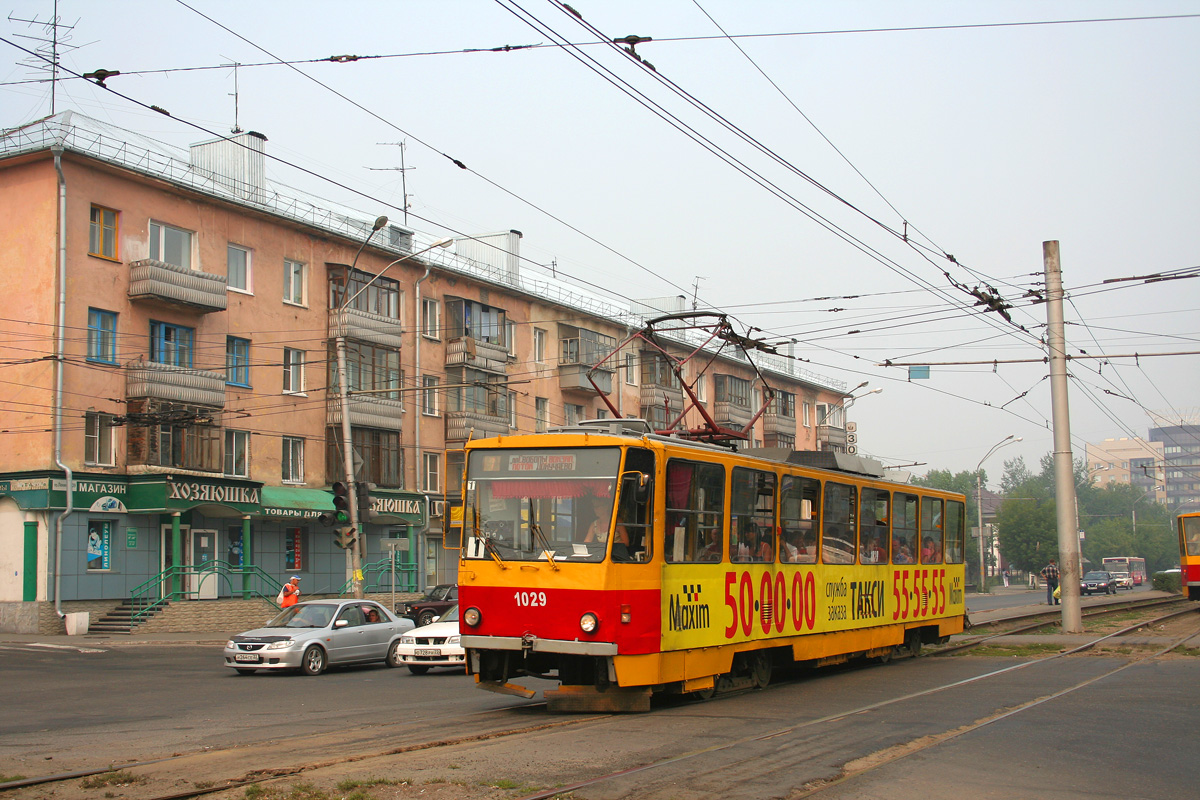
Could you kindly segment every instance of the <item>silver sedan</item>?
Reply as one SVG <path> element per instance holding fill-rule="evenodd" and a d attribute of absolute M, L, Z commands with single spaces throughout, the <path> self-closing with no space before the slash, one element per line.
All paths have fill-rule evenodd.
<path fill-rule="evenodd" d="M 318 675 L 328 667 L 382 661 L 391 667 L 400 666 L 396 652 L 402 634 L 415 627 L 411 620 L 397 617 L 381 605 L 371 600 L 316 600 L 303 602 L 283 610 L 265 626 L 236 635 L 225 644 L 224 663 L 239 674 L 251 674 L 260 669 L 271 670 L 298 669 L 309 675 Z"/>

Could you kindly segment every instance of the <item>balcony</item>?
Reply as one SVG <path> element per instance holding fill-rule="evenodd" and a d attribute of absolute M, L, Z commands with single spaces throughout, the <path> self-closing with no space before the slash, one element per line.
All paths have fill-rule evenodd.
<path fill-rule="evenodd" d="M 763 431 L 764 435 L 780 434 L 795 436 L 797 429 L 797 422 L 795 418 L 791 416 L 786 416 L 768 411 L 761 418 L 763 422 Z"/>
<path fill-rule="evenodd" d="M 152 259 L 144 259 L 130 263 L 130 277 L 129 296 L 131 300 L 145 300 L 156 301 L 205 313 L 225 310 L 227 306 L 226 277 L 192 270 Z"/>
<path fill-rule="evenodd" d="M 714 401 L 712 412 L 714 422 L 724 427 L 742 429 L 748 424 L 753 416 L 753 412 L 748 405 L 744 405 L 728 401 Z"/>
<path fill-rule="evenodd" d="M 449 442 L 503 435 L 510 433 L 508 413 L 494 414 L 479 410 L 468 411 L 449 411 L 445 413 L 445 440 Z"/>
<path fill-rule="evenodd" d="M 559 363 L 559 386 L 561 391 L 580 391 L 594 394 L 597 386 L 603 394 L 608 395 L 612 393 L 614 374 L 612 370 L 598 369 L 594 372 L 592 377 L 595 382 L 595 388 L 587 377 L 587 373 L 590 368 L 587 364 L 571 363 Z"/>
<path fill-rule="evenodd" d="M 128 398 L 149 398 L 172 402 L 223 408 L 225 404 L 226 376 L 224 372 L 214 372 L 181 367 L 153 362 L 136 361 L 127 364 L 127 386 L 126 393 Z"/>
<path fill-rule="evenodd" d="M 846 431 L 845 428 L 828 425 L 817 425 L 817 437 L 820 450 L 834 450 L 840 452 L 845 450 L 847 443 Z"/>
<path fill-rule="evenodd" d="M 684 394 L 682 389 L 655 384 L 643 384 L 640 388 L 640 395 L 641 417 L 649 419 L 653 416 L 648 413 L 650 409 L 658 409 L 669 408 L 668 416 L 673 418 L 683 411 L 684 405 Z"/>
<path fill-rule="evenodd" d="M 347 399 L 351 426 L 398 431 L 402 430 L 403 414 L 403 403 L 398 400 L 364 394 L 358 395 L 352 393 Z M 336 427 L 341 426 L 342 414 L 342 399 L 335 395 L 330 398 L 327 408 L 326 425 Z"/>
<path fill-rule="evenodd" d="M 368 342 L 384 347 L 399 350 L 402 345 L 402 330 L 399 320 L 350 307 L 331 311 L 329 316 L 328 331 L 329 338 L 333 339 L 339 336 Z"/>
<path fill-rule="evenodd" d="M 469 337 L 463 337 L 447 343 L 445 364 L 446 368 L 457 367 L 467 367 L 494 373 L 504 374 L 507 368 L 508 352 L 505 346 Z"/>

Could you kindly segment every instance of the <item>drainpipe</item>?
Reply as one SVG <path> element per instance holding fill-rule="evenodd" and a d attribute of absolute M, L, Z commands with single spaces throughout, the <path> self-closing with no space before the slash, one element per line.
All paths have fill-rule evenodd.
<path fill-rule="evenodd" d="M 416 323 L 415 334 L 415 374 L 416 400 L 414 411 L 415 428 L 414 435 L 414 486 L 418 486 L 422 468 L 421 436 L 423 396 L 421 353 L 421 345 L 424 321 L 421 316 L 421 284 L 430 277 L 432 265 L 427 262 L 426 269 L 422 277 L 415 282 L 415 311 L 413 319 Z M 412 525 L 407 527 L 410 551 L 405 561 L 416 563 L 416 531 Z M 414 585 L 420 585 L 419 576 L 415 576 Z M 425 533 L 428 532 L 428 514 L 427 512 Z M 427 497 L 426 510 L 431 505 Z M 395 559 L 395 550 L 391 556 Z"/>
<path fill-rule="evenodd" d="M 64 510 L 57 516 L 55 524 L 54 587 L 55 610 L 60 619 L 66 617 L 61 607 L 61 576 L 63 525 L 65 519 L 73 513 L 73 472 L 62 460 L 63 377 L 66 299 L 66 185 L 61 163 L 64 148 L 52 147 L 54 164 L 58 177 L 59 208 L 58 245 L 57 259 L 59 290 L 55 366 L 54 453 L 55 464 L 64 472 L 66 480 L 66 501 Z"/>

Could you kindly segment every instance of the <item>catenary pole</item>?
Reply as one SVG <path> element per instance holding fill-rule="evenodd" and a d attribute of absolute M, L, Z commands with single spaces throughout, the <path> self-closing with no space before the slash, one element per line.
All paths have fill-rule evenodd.
<path fill-rule="evenodd" d="M 1063 292 L 1058 241 L 1044 241 L 1043 252 L 1047 294 L 1047 337 L 1052 401 L 1053 449 L 1057 519 L 1057 533 L 1060 567 L 1060 591 L 1062 607 L 1062 629 L 1064 633 L 1082 633 L 1080 598 L 1080 553 L 1075 502 L 1074 467 L 1070 440 L 1067 371 L 1063 310 Z"/>

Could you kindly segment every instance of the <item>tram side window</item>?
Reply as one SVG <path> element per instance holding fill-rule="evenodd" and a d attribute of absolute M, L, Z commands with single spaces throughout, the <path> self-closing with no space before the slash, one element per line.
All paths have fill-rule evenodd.
<path fill-rule="evenodd" d="M 892 559 L 894 564 L 915 564 L 917 548 L 915 544 L 918 528 L 918 515 L 919 511 L 918 498 L 913 495 L 897 493 L 894 497 L 892 513 Z"/>
<path fill-rule="evenodd" d="M 792 563 L 816 563 L 817 521 L 819 515 L 821 489 L 819 480 L 805 477 L 786 475 L 782 478 L 781 487 L 780 521 L 782 532 L 780 547 L 782 561 Z"/>
<path fill-rule="evenodd" d="M 947 501 L 946 506 L 946 517 L 945 534 L 946 538 L 945 551 L 945 563 L 959 564 L 964 562 L 965 542 L 965 505 L 957 501 Z"/>
<path fill-rule="evenodd" d="M 623 561 L 648 562 L 652 556 L 652 543 L 651 510 L 653 506 L 654 455 L 650 452 L 642 449 L 629 449 L 622 478 L 617 513 L 617 526 L 624 529 L 628 539 L 627 543 L 614 541 L 611 558 L 614 562 Z"/>
<path fill-rule="evenodd" d="M 830 482 L 825 482 L 821 547 L 823 564 L 853 564 L 855 560 L 856 546 L 856 527 L 857 487 Z"/>
<path fill-rule="evenodd" d="M 731 531 L 730 548 L 731 560 L 737 562 L 773 562 L 775 550 L 775 513 L 776 475 L 769 472 L 739 468 L 734 468 L 731 486 Z"/>
<path fill-rule="evenodd" d="M 721 526 L 723 518 L 725 473 L 723 465 L 677 460 L 671 460 L 667 467 L 667 513 L 664 553 L 666 562 L 709 562 L 721 560 Z"/>
<path fill-rule="evenodd" d="M 921 509 L 921 564 L 933 564 L 942 563 L 943 559 L 944 533 L 943 522 L 943 501 L 935 498 L 922 498 Z"/>
<path fill-rule="evenodd" d="M 870 488 L 863 488 L 861 494 L 860 529 L 860 546 L 859 561 L 863 564 L 884 564 L 888 562 L 888 528 L 890 515 L 889 510 L 890 495 L 887 491 Z"/>

